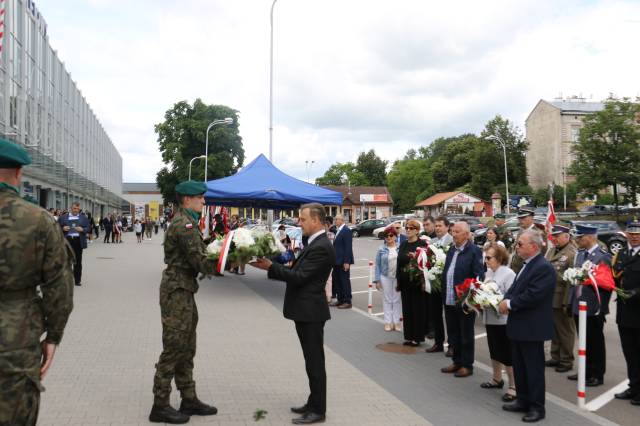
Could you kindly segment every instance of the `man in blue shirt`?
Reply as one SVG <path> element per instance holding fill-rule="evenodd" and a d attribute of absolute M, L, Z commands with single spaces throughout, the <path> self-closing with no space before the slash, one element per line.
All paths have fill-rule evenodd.
<path fill-rule="evenodd" d="M 74 273 L 75 285 L 80 287 L 82 275 L 82 250 L 87 247 L 87 240 L 86 236 L 89 228 L 89 222 L 87 217 L 81 211 L 79 202 L 75 202 L 72 206 L 71 212 L 64 215 L 59 218 L 59 223 L 64 233 L 65 237 L 73 249 L 75 256 L 75 261 L 73 269 Z"/>

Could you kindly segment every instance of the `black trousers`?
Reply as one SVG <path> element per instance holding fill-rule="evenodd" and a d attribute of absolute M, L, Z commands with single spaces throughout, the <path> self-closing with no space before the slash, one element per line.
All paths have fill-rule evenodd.
<path fill-rule="evenodd" d="M 430 324 L 435 336 L 435 344 L 442 346 L 444 344 L 445 336 L 445 330 L 443 316 L 443 305 L 441 293 L 434 293 L 429 296 L 428 314 L 430 318 Z"/>
<path fill-rule="evenodd" d="M 453 345 L 453 364 L 471 369 L 473 368 L 474 359 L 475 343 L 474 325 L 476 316 L 475 312 L 466 313 L 457 305 L 455 306 L 444 306 L 445 312 L 447 331 L 450 345 Z"/>
<path fill-rule="evenodd" d="M 431 320 L 430 309 L 430 304 L 431 294 L 426 292 L 424 293 L 425 301 L 425 334 L 427 334 L 433 329 Z"/>
<path fill-rule="evenodd" d="M 110 229 L 105 228 L 105 236 L 103 242 L 104 243 L 109 243 L 110 239 L 111 231 Z"/>
<path fill-rule="evenodd" d="M 545 366 L 544 345 L 544 341 L 517 341 L 511 340 L 515 384 L 517 391 L 518 404 L 524 407 L 544 412 L 545 410 Z"/>
<path fill-rule="evenodd" d="M 603 330 L 605 319 L 604 315 L 600 314 L 593 316 L 587 316 L 586 331 L 586 378 L 594 378 L 602 380 L 606 371 L 606 352 L 605 339 Z M 577 331 L 579 328 L 578 321 L 578 316 L 574 314 L 574 319 Z"/>
<path fill-rule="evenodd" d="M 404 340 L 409 341 L 424 342 L 426 333 L 425 324 L 425 300 L 423 290 L 419 287 L 410 287 L 406 285 L 401 287 L 402 312 L 403 318 L 403 326 Z"/>
<path fill-rule="evenodd" d="M 80 238 L 67 237 L 67 240 L 70 244 L 74 252 L 75 256 L 75 262 L 73 268 L 75 284 L 80 284 L 82 275 L 82 251 L 83 251 Z"/>
<path fill-rule="evenodd" d="M 344 271 L 343 265 L 338 265 L 333 267 L 332 274 L 332 294 L 333 292 L 333 288 L 335 288 L 338 303 L 342 304 L 345 303 L 351 304 L 352 299 L 352 295 L 350 279 L 350 270 Z"/>
<path fill-rule="evenodd" d="M 629 382 L 629 388 L 636 393 L 640 393 L 640 328 L 634 328 L 618 326 L 623 353 L 627 364 L 627 371 Z"/>
<path fill-rule="evenodd" d="M 300 322 L 296 321 L 295 325 L 304 356 L 306 370 L 309 382 L 310 394 L 307 401 L 307 405 L 314 413 L 324 415 L 326 412 L 326 387 L 327 383 L 323 342 L 323 331 L 325 322 Z"/>

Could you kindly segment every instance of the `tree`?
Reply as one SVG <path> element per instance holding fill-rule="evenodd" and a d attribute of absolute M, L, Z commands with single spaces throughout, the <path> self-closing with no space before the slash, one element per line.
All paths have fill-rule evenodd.
<path fill-rule="evenodd" d="M 372 186 L 382 186 L 386 185 L 387 176 L 386 172 L 386 168 L 388 164 L 388 161 L 384 160 L 377 156 L 374 150 L 360 153 L 356 162 L 356 170 L 364 175 L 367 185 Z"/>
<path fill-rule="evenodd" d="M 345 175 L 348 179 L 351 186 L 359 186 L 368 184 L 366 178 L 356 167 L 351 161 L 346 163 L 336 163 L 330 166 L 323 176 L 316 178 L 316 185 L 333 185 L 337 186 L 346 184 Z"/>
<path fill-rule="evenodd" d="M 238 111 L 223 105 L 207 105 L 197 98 L 192 106 L 186 101 L 180 101 L 165 113 L 165 121 L 155 125 L 155 131 L 158 135 L 158 142 L 163 162 L 167 165 L 158 172 L 156 180 L 165 202 L 172 202 L 175 198 L 174 186 L 179 182 L 187 179 L 189 163 L 192 158 L 205 154 L 206 129 L 213 120 L 230 117 L 234 120 L 232 125 L 213 126 L 209 133 L 208 168 L 207 179 L 215 179 L 228 176 L 235 173 L 244 163 L 244 151 L 238 129 Z M 193 180 L 204 180 L 204 166 L 201 159 L 199 163 L 194 161 L 191 176 Z"/>
<path fill-rule="evenodd" d="M 431 175 L 424 158 L 416 158 L 415 151 L 410 150 L 404 160 L 395 161 L 387 177 L 388 187 L 394 201 L 394 211 L 399 212 L 407 212 L 412 210 L 416 203 L 427 197 L 433 190 L 433 183 Z"/>
<path fill-rule="evenodd" d="M 640 175 L 638 171 L 640 167 L 640 126 L 637 120 L 640 113 L 640 104 L 631 102 L 628 98 L 618 99 L 611 97 L 605 101 L 603 110 L 585 116 L 583 121 L 584 125 L 579 134 L 579 139 L 572 149 L 575 159 L 570 168 L 570 173 L 575 175 L 577 184 L 586 196 L 596 194 L 601 190 L 609 187 L 613 187 L 613 197 L 617 215 L 619 202 L 618 191 L 618 185 L 626 188 L 625 200 L 635 202 L 636 196 L 640 188 Z"/>

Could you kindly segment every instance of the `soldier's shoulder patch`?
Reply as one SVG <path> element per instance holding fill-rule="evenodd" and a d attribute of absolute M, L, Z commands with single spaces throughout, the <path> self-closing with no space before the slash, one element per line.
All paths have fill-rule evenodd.
<path fill-rule="evenodd" d="M 567 256 L 563 255 L 564 256 L 561 256 L 559 260 L 563 262 L 567 260 L 568 260 Z"/>
<path fill-rule="evenodd" d="M 191 229 L 193 228 L 193 224 L 191 223 L 187 223 L 186 225 L 185 223 L 185 228 L 187 229 Z"/>

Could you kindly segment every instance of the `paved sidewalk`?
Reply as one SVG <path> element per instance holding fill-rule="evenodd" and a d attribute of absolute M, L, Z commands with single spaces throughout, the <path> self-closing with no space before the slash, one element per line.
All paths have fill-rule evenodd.
<path fill-rule="evenodd" d="M 76 287 L 74 311 L 50 373 L 44 382 L 47 391 L 43 394 L 39 425 L 146 424 L 152 401 L 151 389 L 155 363 L 161 349 L 161 332 L 158 299 L 158 289 L 162 267 L 161 233 L 151 240 L 138 245 L 131 234 L 125 234 L 125 244 L 94 243 L 85 251 L 83 287 Z M 193 417 L 191 424 L 242 425 L 256 424 L 277 425 L 290 424 L 289 406 L 305 403 L 308 390 L 303 360 L 293 323 L 283 318 L 279 308 L 247 287 L 237 276 L 203 281 L 197 299 L 199 309 L 198 346 L 194 373 L 200 398 L 207 402 L 214 401 L 219 410 L 219 415 L 205 418 Z M 327 425 L 425 425 L 430 423 L 331 349 L 327 347 L 328 393 Z M 267 410 L 266 419 L 259 422 L 252 420 L 256 409 Z M 174 391 L 171 404 L 179 406 L 178 394 Z M 255 281 L 265 282 L 261 276 L 253 275 Z M 266 282 L 280 290 L 280 283 Z"/>

